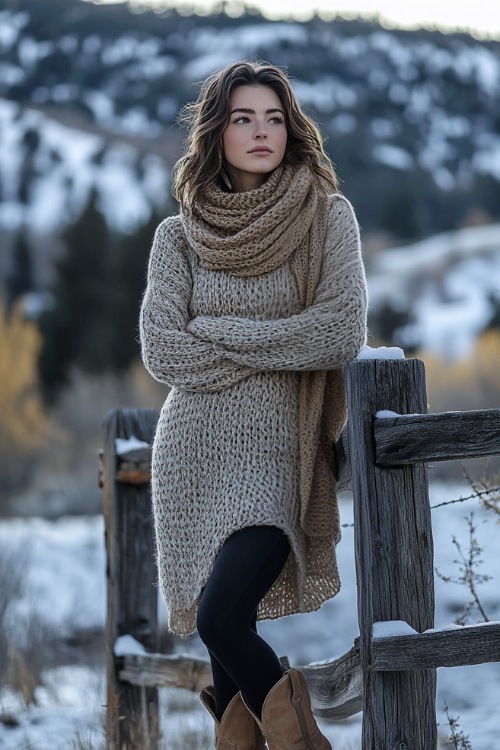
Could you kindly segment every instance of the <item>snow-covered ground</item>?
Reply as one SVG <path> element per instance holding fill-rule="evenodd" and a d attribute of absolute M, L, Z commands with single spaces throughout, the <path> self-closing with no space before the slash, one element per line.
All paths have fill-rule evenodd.
<path fill-rule="evenodd" d="M 32 611 L 64 635 L 74 627 L 103 626 L 105 617 L 105 570 L 102 517 L 67 518 L 51 522 L 39 519 L 4 521 L 0 523 L 0 546 L 28 550 L 29 563 L 26 578 L 26 592 L 13 615 L 19 623 Z M 54 668 L 44 674 L 44 686 L 37 689 L 37 705 L 25 710 L 20 697 L 7 690 L 0 692 L 0 716 L 16 716 L 18 726 L 8 726 L 0 722 L 0 746 L 6 750 L 55 750 L 102 747 L 105 689 L 103 668 L 76 665 Z M 260 631 L 280 655 L 286 654 L 295 665 L 336 657 L 350 648 L 357 631 L 351 495 L 347 493 L 341 499 L 343 539 L 338 549 L 343 585 L 341 593 L 318 612 L 260 624 Z M 500 697 L 500 663 L 438 670 L 438 691 L 437 710 L 442 740 L 450 733 L 442 707 L 447 704 L 453 717 L 459 715 L 461 729 L 469 735 L 473 750 L 497 750 L 500 727 L 498 704 Z M 433 509 L 436 565 L 442 574 L 458 576 L 457 551 L 450 540 L 453 534 L 467 549 L 469 530 L 464 518 L 474 509 L 478 543 L 484 548 L 479 572 L 493 577 L 478 588 L 482 601 L 492 620 L 500 620 L 500 598 L 498 594 L 498 549 L 500 530 L 494 519 L 473 500 Z M 160 691 L 167 716 L 163 724 L 168 750 L 204 749 L 210 746 L 210 722 L 198 703 L 196 696 L 179 691 Z M 436 579 L 436 628 L 448 625 L 461 613 L 470 596 L 464 587 Z M 361 719 L 359 715 L 343 722 L 320 722 L 337 750 L 359 750 Z M 471 494 L 468 486 L 432 483 L 431 505 Z M 203 645 L 196 639 L 181 643 L 179 649 L 203 654 Z M 481 620 L 474 611 L 471 621 Z"/>
<path fill-rule="evenodd" d="M 461 359 L 470 355 L 478 337 L 494 317 L 500 293 L 500 223 L 442 233 L 412 244 L 379 252 L 372 261 L 368 276 L 369 297 L 372 313 L 381 306 L 388 305 L 396 312 L 410 314 L 410 321 L 397 330 L 394 336 L 394 342 L 404 347 L 415 346 L 425 351 L 439 354 L 445 359 Z"/>

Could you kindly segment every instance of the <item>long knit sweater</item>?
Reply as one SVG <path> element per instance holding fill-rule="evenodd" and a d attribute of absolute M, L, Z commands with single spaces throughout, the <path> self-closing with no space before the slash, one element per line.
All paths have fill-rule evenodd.
<path fill-rule="evenodd" d="M 292 551 L 284 569 L 258 609 L 259 620 L 315 610 L 340 590 L 335 551 L 340 527 L 327 521 L 338 516 L 331 455 L 325 452 L 316 470 L 331 477 L 329 485 L 321 481 L 313 505 L 317 517 L 310 533 L 300 525 L 298 403 L 300 371 L 341 369 L 364 345 L 366 333 L 366 285 L 356 218 L 347 199 L 333 194 L 330 203 L 321 274 L 312 305 L 303 310 L 290 258 L 270 272 L 241 278 L 223 271 L 206 269 L 188 243 L 179 216 L 167 218 L 157 229 L 150 257 L 147 286 L 141 310 L 140 325 L 143 360 L 152 377 L 171 387 L 159 418 L 153 446 L 152 487 L 159 583 L 169 611 L 169 628 L 178 635 L 190 635 L 196 628 L 196 607 L 218 552 L 230 533 L 250 525 L 274 525 L 288 535 Z M 344 393 L 335 393 L 339 419 L 344 420 Z M 318 530 L 325 518 L 325 534 Z"/>

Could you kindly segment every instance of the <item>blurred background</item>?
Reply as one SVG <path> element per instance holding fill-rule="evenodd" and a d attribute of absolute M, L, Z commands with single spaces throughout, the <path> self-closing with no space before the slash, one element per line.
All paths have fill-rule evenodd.
<path fill-rule="evenodd" d="M 370 287 L 370 344 L 394 343 L 427 361 L 430 409 L 486 407 L 498 403 L 500 384 L 500 227 L 500 144 L 500 42 L 446 30 L 398 29 L 387 22 L 336 17 L 334 3 L 318 3 L 319 12 L 301 11 L 303 19 L 267 19 L 257 8 L 234 1 L 195 9 L 185 3 L 97 4 L 80 0 L 7 0 L 0 15 L 0 325 L 1 329 L 0 442 L 0 512 L 97 511 L 101 502 L 93 471 L 100 421 L 113 405 L 160 406 L 165 394 L 141 369 L 137 339 L 137 315 L 154 227 L 177 208 L 170 194 L 170 174 L 184 135 L 175 122 L 180 107 L 197 96 L 199 82 L 219 67 L 242 58 L 265 60 L 285 67 L 306 110 L 318 122 L 342 182 L 342 190 L 355 206 L 361 226 Z"/>
<path fill-rule="evenodd" d="M 0 5 L 0 516 L 4 519 L 59 519 L 67 515 L 99 516 L 102 502 L 97 482 L 96 450 L 101 446 L 101 422 L 113 406 L 160 407 L 167 392 L 146 374 L 139 360 L 137 319 L 153 232 L 160 219 L 178 210 L 170 192 L 170 174 L 185 135 L 176 124 L 180 107 L 197 96 L 199 83 L 214 70 L 239 59 L 263 60 L 286 68 L 302 105 L 320 126 L 344 192 L 354 205 L 360 222 L 370 290 L 369 345 L 397 345 L 426 362 L 430 411 L 498 406 L 500 398 L 500 11 L 495 3 L 475 3 L 470 18 L 446 3 L 420 3 L 418 9 L 390 2 L 239 2 L 87 2 L 83 0 L 4 0 Z M 434 476 L 452 481 L 461 475 L 461 467 L 449 464 L 436 468 Z M 21 568 L 7 561 L 5 571 Z"/>

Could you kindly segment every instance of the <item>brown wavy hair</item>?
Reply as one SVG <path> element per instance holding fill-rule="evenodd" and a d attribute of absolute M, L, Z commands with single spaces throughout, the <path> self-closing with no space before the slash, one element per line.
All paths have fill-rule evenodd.
<path fill-rule="evenodd" d="M 229 121 L 230 98 L 233 90 L 242 85 L 260 85 L 269 87 L 277 94 L 284 109 L 288 137 L 283 163 L 289 165 L 307 164 L 320 182 L 335 191 L 340 190 L 332 161 L 324 151 L 322 135 L 316 125 L 302 110 L 286 74 L 279 68 L 266 63 L 242 61 L 228 66 L 208 78 L 202 86 L 197 100 L 185 106 L 179 115 L 179 123 L 189 126 L 184 155 L 174 165 L 172 193 L 181 204 L 187 206 L 201 198 L 204 190 L 215 183 L 224 186 L 224 161 L 222 135 Z"/>

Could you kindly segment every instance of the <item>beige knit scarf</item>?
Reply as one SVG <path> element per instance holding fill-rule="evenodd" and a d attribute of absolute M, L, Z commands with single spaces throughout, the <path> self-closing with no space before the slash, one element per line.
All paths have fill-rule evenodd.
<path fill-rule="evenodd" d="M 320 277 L 328 214 L 328 195 L 307 166 L 296 167 L 280 166 L 259 189 L 238 193 L 227 193 L 216 186 L 204 193 L 203 200 L 188 210 L 183 208 L 181 216 L 188 242 L 200 258 L 203 266 L 213 270 L 221 270 L 236 276 L 253 276 L 269 272 L 289 259 L 297 282 L 303 308 L 311 306 Z M 344 417 L 342 401 L 343 391 L 342 371 L 304 372 L 300 374 L 299 399 L 299 438 L 301 526 L 308 536 L 338 537 L 338 520 L 333 496 L 331 521 L 325 529 L 323 513 L 320 521 L 314 510 L 315 487 L 327 482 L 334 490 L 332 477 L 321 476 L 321 467 L 326 463 L 317 461 L 320 451 L 324 451 L 329 465 L 333 462 L 332 440 L 336 440 Z M 332 415 L 332 396 L 336 401 L 342 414 Z"/>

